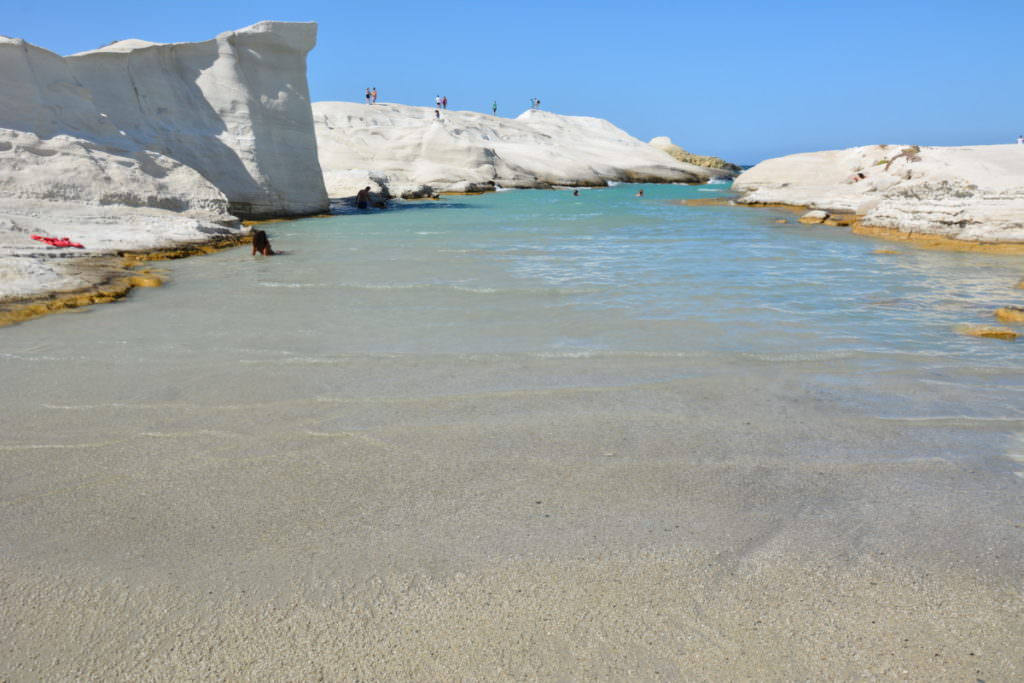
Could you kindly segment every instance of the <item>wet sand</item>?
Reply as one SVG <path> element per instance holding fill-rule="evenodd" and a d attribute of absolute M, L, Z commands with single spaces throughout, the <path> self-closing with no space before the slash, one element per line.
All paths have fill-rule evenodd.
<path fill-rule="evenodd" d="M 913 409 L 937 399 L 936 390 L 890 376 L 871 388 L 900 398 L 872 409 L 819 378 L 837 361 L 723 362 L 681 355 L 535 356 L 347 356 L 327 362 L 252 362 L 183 368 L 174 362 L 133 365 L 129 348 L 123 364 L 44 372 L 34 363 L 7 363 L 7 380 L 24 391 L 4 398 L 5 429 L 1 441 L 0 677 L 11 680 L 138 679 L 553 680 L 844 679 L 863 676 L 917 680 L 1013 680 L 1022 676 L 1024 505 L 1011 459 L 1021 421 L 951 416 L 920 420 Z"/>

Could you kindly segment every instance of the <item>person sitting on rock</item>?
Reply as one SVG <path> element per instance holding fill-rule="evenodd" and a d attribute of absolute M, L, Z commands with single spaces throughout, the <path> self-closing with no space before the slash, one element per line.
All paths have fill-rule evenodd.
<path fill-rule="evenodd" d="M 265 256 L 275 255 L 275 253 L 272 249 L 266 233 L 264 230 L 254 230 L 252 236 L 253 236 L 252 247 L 252 254 L 255 255 L 259 253 Z"/>
<path fill-rule="evenodd" d="M 363 210 L 368 208 L 370 197 L 370 187 L 368 186 L 358 192 L 356 196 L 356 200 L 357 208 Z"/>

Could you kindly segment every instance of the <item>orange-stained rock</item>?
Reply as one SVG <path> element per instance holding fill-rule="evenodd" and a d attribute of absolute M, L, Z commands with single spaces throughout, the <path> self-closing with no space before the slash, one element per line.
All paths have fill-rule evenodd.
<path fill-rule="evenodd" d="M 1020 334 L 1010 328 L 993 326 L 973 325 L 960 325 L 955 328 L 956 333 L 970 336 L 999 339 L 1009 341 L 1015 340 Z"/>
<path fill-rule="evenodd" d="M 995 311 L 995 317 L 1002 322 L 1015 323 L 1024 323 L 1024 308 L 1013 306 L 1003 307 Z"/>

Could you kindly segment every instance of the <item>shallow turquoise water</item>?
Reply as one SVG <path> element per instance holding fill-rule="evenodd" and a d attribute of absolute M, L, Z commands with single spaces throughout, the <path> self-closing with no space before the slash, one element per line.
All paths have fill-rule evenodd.
<path fill-rule="evenodd" d="M 573 625 L 592 612 L 557 577 L 587 573 L 596 602 L 619 612 L 647 615 L 647 603 L 629 603 L 635 587 L 669 586 L 648 604 L 714 647 L 739 621 L 692 619 L 694 608 L 711 613 L 733 584 L 763 585 L 769 609 L 801 589 L 835 633 L 829 590 L 865 598 L 861 624 L 896 603 L 895 629 L 907 626 L 903 613 L 936 614 L 949 594 L 959 610 L 973 586 L 986 587 L 982 613 L 963 612 L 967 624 L 1013 643 L 1013 602 L 1024 563 L 1024 381 L 1019 344 L 958 336 L 954 324 L 989 321 L 996 306 L 1021 302 L 1019 259 L 917 251 L 877 256 L 872 250 L 893 245 L 850 235 L 845 229 L 773 222 L 793 214 L 728 206 L 682 206 L 669 200 L 719 195 L 723 188 L 648 186 L 643 200 L 621 186 L 602 190 L 503 193 L 397 205 L 393 210 L 265 225 L 281 257 L 254 257 L 244 248 L 167 263 L 168 285 L 132 293 L 126 300 L 0 328 L 0 574 L 16 619 L 57 649 L 38 660 L 94 663 L 120 643 L 151 671 L 183 647 L 167 635 L 190 629 L 200 642 L 228 642 L 252 623 L 255 643 L 269 616 L 289 635 L 281 652 L 374 634 L 373 618 L 468 631 L 547 585 Z M 524 629 L 547 618 L 551 601 L 541 599 Z M 586 646 L 622 650 L 601 631 Z M 683 584 L 697 587 L 694 600 L 670 594 Z M 311 625 L 309 638 L 289 625 L 289 615 Z M 491 590 L 502 583 L 516 588 L 508 601 Z M 995 595 L 1011 606 L 990 616 Z M 197 667 L 206 666 L 209 647 L 198 647 Z"/>
<path fill-rule="evenodd" d="M 894 244 L 853 235 L 843 228 L 798 225 L 791 213 L 731 206 L 682 206 L 674 200 L 722 196 L 728 186 L 647 186 L 645 198 L 635 198 L 636 185 L 580 191 L 516 191 L 395 204 L 392 209 L 266 224 L 273 246 L 287 255 L 253 258 L 246 248 L 163 264 L 171 276 L 165 288 L 136 291 L 124 302 L 41 319 L 0 330 L 0 360 L 8 377 L 26 387 L 51 363 L 58 363 L 68 387 L 136 400 L 165 395 L 166 384 L 182 384 L 171 393 L 214 404 L 231 396 L 261 395 L 260 368 L 289 367 L 291 394 L 313 398 L 353 390 L 332 364 L 358 358 L 495 358 L 507 378 L 515 375 L 515 357 L 589 359 L 609 373 L 597 382 L 626 382 L 638 372 L 630 363 L 639 358 L 679 358 L 679 373 L 760 374 L 779 386 L 790 380 L 853 410 L 870 415 L 917 419 L 958 418 L 997 421 L 1002 439 L 1018 428 L 1024 415 L 1023 344 L 960 336 L 952 330 L 960 323 L 991 323 L 995 307 L 1024 304 L 1020 258 L 901 249 L 902 254 L 874 254 Z M 579 383 L 579 364 L 558 382 Z M 233 367 L 231 379 L 209 380 Z"/>
<path fill-rule="evenodd" d="M 846 229 L 796 224 L 792 214 L 738 207 L 691 207 L 671 204 L 673 199 L 720 196 L 724 187 L 647 186 L 645 199 L 634 198 L 635 185 L 596 190 L 507 192 L 400 204 L 393 210 L 266 225 L 275 248 L 290 252 L 281 258 L 252 258 L 242 249 L 172 264 L 173 281 L 166 289 L 134 295 L 130 307 L 146 306 L 152 316 L 183 309 L 198 326 L 187 333 L 231 338 L 237 347 L 310 353 L 377 352 L 447 353 L 633 351 L 789 354 L 901 353 L 952 356 L 974 363 L 1015 366 L 1021 359 L 1021 345 L 958 336 L 951 329 L 958 323 L 991 323 L 996 306 L 1024 303 L 1024 291 L 1013 288 L 1022 275 L 1019 258 L 902 249 L 899 255 L 873 254 L 874 249 L 895 245 L 852 235 Z M 773 222 L 782 215 L 791 221 L 783 226 Z"/>

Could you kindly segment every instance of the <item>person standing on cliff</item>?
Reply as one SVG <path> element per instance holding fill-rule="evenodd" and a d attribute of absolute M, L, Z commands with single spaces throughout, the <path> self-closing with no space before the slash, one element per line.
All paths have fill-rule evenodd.
<path fill-rule="evenodd" d="M 376 87 L 374 87 L 371 92 L 372 98 L 370 103 L 375 104 L 377 100 L 377 96 L 378 96 Z"/>
<path fill-rule="evenodd" d="M 438 94 L 435 98 L 435 108 L 440 110 L 441 106 L 441 98 Z"/>
<path fill-rule="evenodd" d="M 446 110 L 448 101 L 446 96 L 442 96 L 442 108 Z"/>
<path fill-rule="evenodd" d="M 1020 145 L 1024 145 L 1024 135 L 1020 135 L 1017 140 L 1017 144 Z"/>
<path fill-rule="evenodd" d="M 367 86 L 365 96 L 366 102 L 368 105 L 372 104 L 371 97 L 372 97 L 371 93 L 371 89 Z"/>
<path fill-rule="evenodd" d="M 497 109 L 497 105 L 496 101 L 492 101 L 492 115 L 496 116 Z"/>

